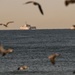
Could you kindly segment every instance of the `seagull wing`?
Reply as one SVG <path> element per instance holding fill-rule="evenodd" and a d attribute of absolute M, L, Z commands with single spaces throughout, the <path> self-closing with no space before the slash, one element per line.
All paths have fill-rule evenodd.
<path fill-rule="evenodd" d="M 75 3 L 75 0 L 71 0 L 69 1 L 74 1 Z"/>
<path fill-rule="evenodd" d="M 6 54 L 7 53 L 3 53 L 2 56 L 5 56 Z"/>
<path fill-rule="evenodd" d="M 3 53 L 5 50 L 2 44 L 0 46 L 0 53 Z"/>
<path fill-rule="evenodd" d="M 4 25 L 5 27 L 9 27 L 5 24 Z"/>
<path fill-rule="evenodd" d="M 38 4 L 38 7 L 42 15 L 44 14 L 40 4 Z"/>
<path fill-rule="evenodd" d="M 0 25 L 5 25 L 3 26 L 7 27 L 6 24 L 1 23 Z"/>
<path fill-rule="evenodd" d="M 24 4 L 26 4 L 33 3 L 33 1 L 29 1 Z"/>
<path fill-rule="evenodd" d="M 55 59 L 50 59 L 51 62 L 54 66 L 55 62 Z"/>
<path fill-rule="evenodd" d="M 1 22 L 0 25 L 3 25 Z"/>
<path fill-rule="evenodd" d="M 14 23 L 14 21 L 10 21 L 5 24 L 8 25 L 10 23 Z"/>
<path fill-rule="evenodd" d="M 67 1 L 65 1 L 65 5 L 68 6 L 69 4 L 69 2 Z"/>

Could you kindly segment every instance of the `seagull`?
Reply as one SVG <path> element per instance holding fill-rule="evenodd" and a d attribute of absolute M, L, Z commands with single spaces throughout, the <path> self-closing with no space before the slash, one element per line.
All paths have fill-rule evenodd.
<path fill-rule="evenodd" d="M 8 24 L 13 23 L 14 23 L 14 21 L 10 21 L 5 24 L 1 23 L 0 24 L 1 25 L 5 25 L 3 26 L 8 27 Z"/>
<path fill-rule="evenodd" d="M 10 48 L 6 50 L 2 53 L 2 56 L 6 56 L 5 55 L 13 52 L 13 49 Z"/>
<path fill-rule="evenodd" d="M 56 53 L 54 54 L 53 54 L 49 56 L 48 57 L 50 61 L 54 66 L 55 63 L 55 58 L 61 54 Z"/>
<path fill-rule="evenodd" d="M 28 69 L 28 66 L 25 65 L 23 66 L 18 67 L 18 70 L 24 70 Z"/>
<path fill-rule="evenodd" d="M 5 55 L 13 52 L 13 49 L 10 48 L 6 50 L 7 49 L 4 49 L 3 45 L 0 45 L 0 53 L 2 56 L 6 56 Z"/>
<path fill-rule="evenodd" d="M 23 4 L 25 4 L 34 3 L 32 4 L 37 5 L 42 15 L 44 15 L 42 8 L 40 4 L 34 1 L 29 1 Z"/>
<path fill-rule="evenodd" d="M 72 4 L 75 3 L 75 0 L 65 0 L 65 5 L 68 6 L 71 2 Z"/>

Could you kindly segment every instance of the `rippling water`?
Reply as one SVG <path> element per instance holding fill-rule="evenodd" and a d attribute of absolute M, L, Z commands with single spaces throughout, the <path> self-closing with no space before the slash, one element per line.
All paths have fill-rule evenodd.
<path fill-rule="evenodd" d="M 73 75 L 73 71 L 75 70 L 75 30 L 61 29 L 56 29 L 52 30 L 31 30 L 27 31 L 17 30 L 0 30 L 0 43 L 2 43 L 6 49 L 9 48 L 9 47 L 14 49 L 14 52 L 3 57 L 0 54 L 0 75 Z M 48 56 L 53 53 L 60 53 L 61 55 L 60 57 L 56 58 L 56 64 L 53 66 L 48 59 Z M 30 68 L 25 71 L 18 71 L 17 68 L 22 65 L 26 65 Z"/>

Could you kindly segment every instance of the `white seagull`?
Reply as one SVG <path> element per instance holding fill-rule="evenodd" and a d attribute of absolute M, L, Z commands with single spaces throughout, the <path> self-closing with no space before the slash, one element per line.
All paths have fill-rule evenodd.
<path fill-rule="evenodd" d="M 34 3 L 32 4 L 37 5 L 42 15 L 44 15 L 42 8 L 40 4 L 34 1 L 29 1 L 23 4 L 25 4 Z"/>
<path fill-rule="evenodd" d="M 25 70 L 29 68 L 29 67 L 25 65 L 23 66 L 18 67 L 18 70 Z"/>

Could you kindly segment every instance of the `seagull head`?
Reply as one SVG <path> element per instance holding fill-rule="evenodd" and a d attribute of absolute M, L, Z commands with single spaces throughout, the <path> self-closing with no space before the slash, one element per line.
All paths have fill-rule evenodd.
<path fill-rule="evenodd" d="M 56 53 L 55 54 L 56 56 L 60 56 L 60 54 Z"/>
<path fill-rule="evenodd" d="M 9 48 L 7 51 L 10 53 L 14 52 L 13 51 L 13 49 Z"/>

